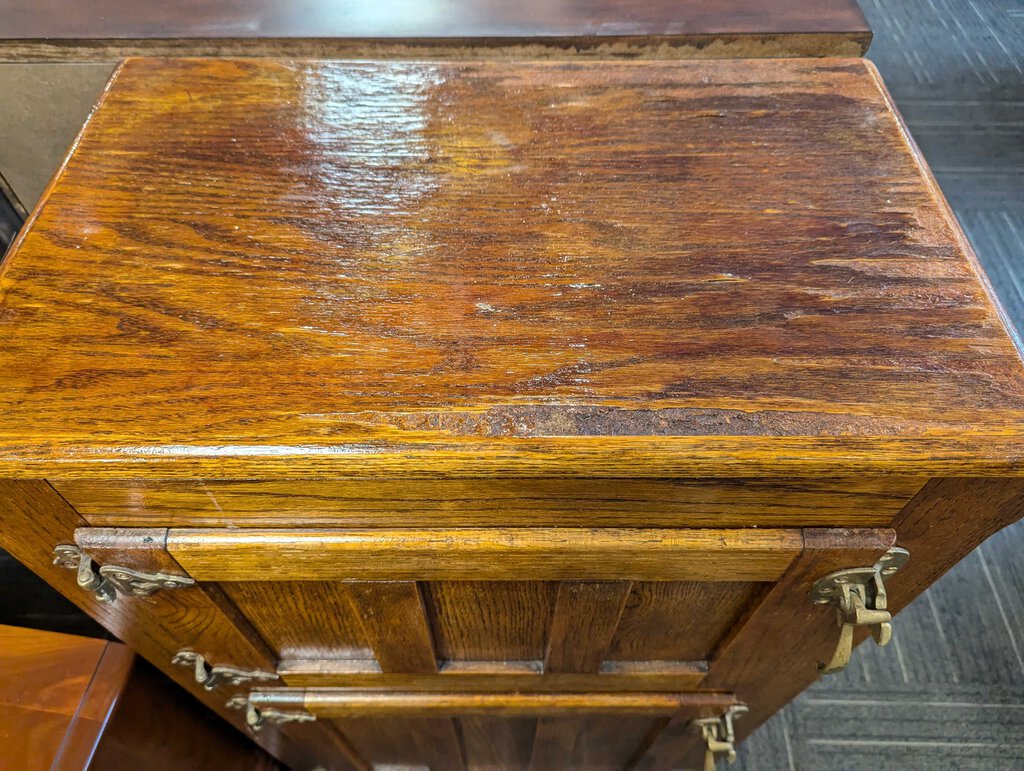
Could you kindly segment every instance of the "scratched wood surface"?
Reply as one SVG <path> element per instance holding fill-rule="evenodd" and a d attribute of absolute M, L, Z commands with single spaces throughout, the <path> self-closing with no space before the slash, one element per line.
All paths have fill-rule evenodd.
<path fill-rule="evenodd" d="M 184 0 L 170 4 L 156 0 L 96 0 L 86 6 L 69 0 L 35 3 L 30 0 L 7 0 L 0 8 L 0 58 L 11 60 L 114 60 L 130 55 L 255 55 L 348 57 L 353 56 L 437 56 L 472 57 L 517 54 L 521 58 L 599 56 L 635 57 L 861 55 L 872 35 L 856 0 L 716 0 L 577 0 L 554 2 L 539 0 L 512 4 L 499 0 L 386 0 L 370 3 L 348 0 Z"/>
<path fill-rule="evenodd" d="M 867 470 L 999 474 L 1017 470 L 1024 413 L 1024 371 L 959 229 L 907 139 L 869 63 L 849 59 L 636 63 L 314 63 L 243 60 L 131 60 L 120 70 L 72 155 L 5 265 L 0 300 L 0 472 L 11 474 L 221 476 L 379 473 L 754 476 L 800 471 L 846 475 Z"/>
<path fill-rule="evenodd" d="M 886 525 L 923 486 L 927 478 L 884 476 L 873 477 L 794 479 L 493 479 L 383 479 L 226 480 L 74 479 L 54 481 L 54 487 L 91 525 L 151 527 L 281 527 L 301 522 L 309 526 L 359 527 L 488 526 L 622 526 L 642 522 L 645 526 L 710 527 L 849 525 L 863 527 Z"/>

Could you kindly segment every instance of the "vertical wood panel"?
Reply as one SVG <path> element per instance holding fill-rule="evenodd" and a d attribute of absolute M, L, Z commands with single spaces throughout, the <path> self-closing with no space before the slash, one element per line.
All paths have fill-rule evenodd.
<path fill-rule="evenodd" d="M 437 673 L 437 657 L 423 599 L 419 585 L 415 582 L 361 582 L 344 585 L 382 671 L 404 673 Z"/>
<path fill-rule="evenodd" d="M 342 583 L 314 582 L 223 582 L 214 586 L 220 586 L 279 656 L 286 659 L 366 659 L 372 656 L 370 643 L 353 609 L 348 593 Z"/>
<path fill-rule="evenodd" d="M 616 661 L 675 660 L 705 660 L 735 625 L 739 617 L 765 584 L 753 582 L 634 582 L 609 650 L 608 658 Z"/>
<path fill-rule="evenodd" d="M 426 765 L 433 771 L 458 771 L 465 766 L 459 736 L 453 719 L 445 717 L 437 718 L 407 718 L 390 716 L 370 718 L 357 717 L 331 720 L 332 724 L 346 737 L 362 758 L 372 765 L 421 767 Z"/>
<path fill-rule="evenodd" d="M 609 771 L 623 769 L 636 754 L 653 730 L 664 724 L 665 718 L 630 715 L 596 715 L 588 717 L 575 743 L 568 767 L 582 771 Z"/>
<path fill-rule="evenodd" d="M 447 660 L 541 660 L 544 656 L 557 587 L 557 583 L 532 581 L 482 582 L 431 582 L 425 585 L 426 595 L 431 612 L 439 656 Z"/>
<path fill-rule="evenodd" d="M 495 717 L 472 715 L 458 718 L 462 731 L 467 767 L 472 770 L 526 771 L 529 767 L 537 720 L 533 718 L 505 717 Z"/>
<path fill-rule="evenodd" d="M 529 771 L 563 771 L 568 768 L 589 771 L 623 769 L 640 751 L 650 735 L 666 723 L 667 718 L 629 715 L 596 715 L 581 718 L 547 717 L 538 719 Z"/>
<path fill-rule="evenodd" d="M 623 607 L 630 592 L 631 582 L 561 582 L 559 585 L 544 663 L 545 672 L 598 673 L 607 650 L 615 634 Z"/>
<path fill-rule="evenodd" d="M 586 723 L 586 718 L 554 717 L 542 717 L 538 719 L 531 753 L 529 771 L 561 771 L 569 766 L 576 740 Z"/>

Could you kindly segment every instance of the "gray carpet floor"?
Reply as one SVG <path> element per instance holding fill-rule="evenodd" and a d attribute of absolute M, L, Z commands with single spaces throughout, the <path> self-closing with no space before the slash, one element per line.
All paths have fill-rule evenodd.
<path fill-rule="evenodd" d="M 992 537 L 897 617 L 893 642 L 886 648 L 863 644 L 846 672 L 823 679 L 761 728 L 741 748 L 736 771 L 852 771 L 886 769 L 1024 769 L 1024 526 L 1024 521 Z M 876 34 L 868 56 L 877 64 L 895 100 L 979 256 L 1003 304 L 1018 330 L 1024 330 L 1024 0 L 860 0 Z"/>

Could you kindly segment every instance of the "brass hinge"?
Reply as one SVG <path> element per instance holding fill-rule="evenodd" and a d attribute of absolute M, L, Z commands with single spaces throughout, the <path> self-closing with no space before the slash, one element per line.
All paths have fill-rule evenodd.
<path fill-rule="evenodd" d="M 173 657 L 171 663 L 177 665 L 193 668 L 196 681 L 206 690 L 212 690 L 222 683 L 234 686 L 238 686 L 251 681 L 267 681 L 278 680 L 279 676 L 275 673 L 258 670 L 247 670 L 228 665 L 211 666 L 201 654 L 191 650 L 180 650 Z"/>
<path fill-rule="evenodd" d="M 258 708 L 252 702 L 250 697 L 243 694 L 239 694 L 226 701 L 226 706 L 233 709 L 245 710 L 245 723 L 256 733 L 266 723 L 280 724 L 294 722 L 312 722 L 316 720 L 316 716 L 306 712 L 292 712 L 279 710 L 272 708 Z"/>
<path fill-rule="evenodd" d="M 849 663 L 852 652 L 855 626 L 868 626 L 877 645 L 886 646 L 892 637 L 891 614 L 887 608 L 887 595 L 884 579 L 898 571 L 909 560 L 909 551 L 894 546 L 871 567 L 847 569 L 830 574 L 817 581 L 809 592 L 812 602 L 821 605 L 835 605 L 840 635 L 835 651 L 829 663 L 819 663 L 819 670 L 826 675 L 840 671 Z"/>
<path fill-rule="evenodd" d="M 93 592 L 98 601 L 110 604 L 116 600 L 118 593 L 133 597 L 148 596 L 159 590 L 188 587 L 194 585 L 195 581 L 190 577 L 156 573 L 151 574 L 113 565 L 105 565 L 96 570 L 92 559 L 75 544 L 59 544 L 54 549 L 54 565 L 77 571 L 77 582 L 80 587 Z"/>
<path fill-rule="evenodd" d="M 733 723 L 734 719 L 749 711 L 747 706 L 740 704 L 736 704 L 729 707 L 722 716 L 697 719 L 691 723 L 701 734 L 705 744 L 704 771 L 714 771 L 717 759 L 721 756 L 726 758 L 728 763 L 732 764 L 736 761 L 735 740 L 735 735 Z"/>

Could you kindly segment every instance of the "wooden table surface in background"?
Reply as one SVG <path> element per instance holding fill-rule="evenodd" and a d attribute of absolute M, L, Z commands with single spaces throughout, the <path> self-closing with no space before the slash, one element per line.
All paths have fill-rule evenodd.
<path fill-rule="evenodd" d="M 279 767 L 268 755 L 146 664 L 136 659 L 134 653 L 121 643 L 0 624 L 0 771 L 32 771 L 36 769 L 99 770 L 145 768 L 149 771 L 206 768 L 273 771 Z"/>
<path fill-rule="evenodd" d="M 102 640 L 0 625 L 0 769 L 86 768 L 132 668 L 133 653 L 123 645 Z"/>
<path fill-rule="evenodd" d="M 0 283 L 0 372 L 0 471 L 16 475 L 149 474 L 402 473 L 692 476 L 849 474 L 868 469 L 913 473 L 1016 473 L 1024 418 L 1024 371 L 968 246 L 864 59 L 563 63 L 366 63 L 131 59 L 121 71 L 23 239 L 13 248 Z"/>
<path fill-rule="evenodd" d="M 523 4 L 501 0 L 335 0 L 228 0 L 168 2 L 157 0 L 100 0 L 96 2 L 9 0 L 0 7 L 0 57 L 10 61 L 47 60 L 108 60 L 136 54 L 336 56 L 347 55 L 456 57 L 491 56 L 498 50 L 529 58 L 585 55 L 669 58 L 703 56 L 861 55 L 870 41 L 870 30 L 855 0 L 721 0 L 531 0 Z"/>

